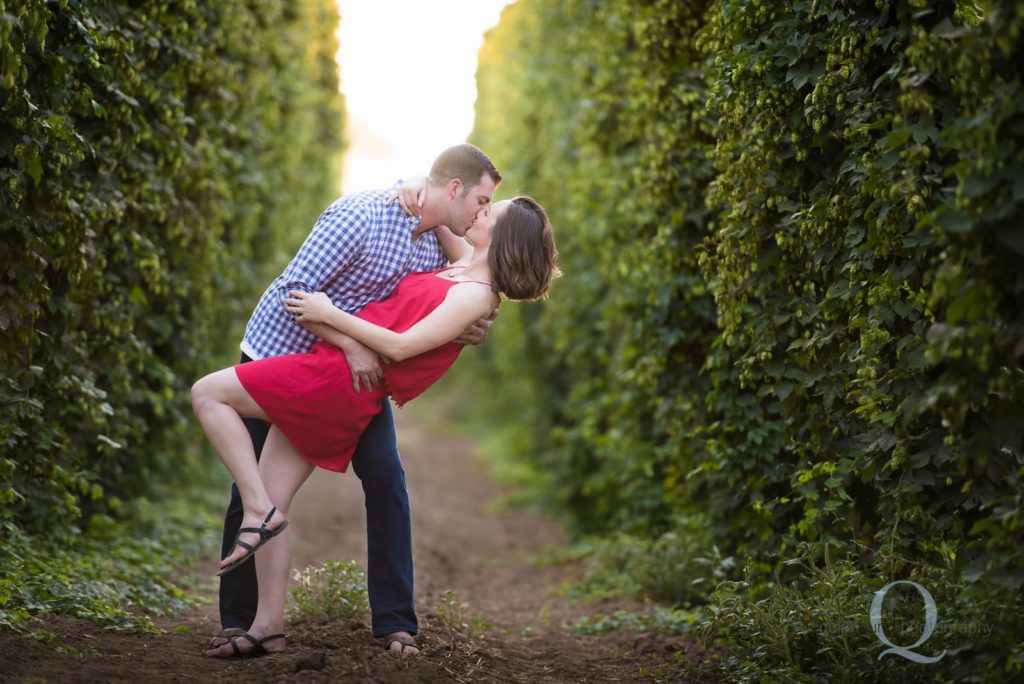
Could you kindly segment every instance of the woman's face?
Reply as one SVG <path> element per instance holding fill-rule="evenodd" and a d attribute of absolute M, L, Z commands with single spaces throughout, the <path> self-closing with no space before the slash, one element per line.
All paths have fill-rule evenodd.
<path fill-rule="evenodd" d="M 494 226 L 498 219 L 508 207 L 510 200 L 505 200 L 493 204 L 481 210 L 477 216 L 476 220 L 469 229 L 465 235 L 475 247 L 484 247 L 489 245 Z"/>

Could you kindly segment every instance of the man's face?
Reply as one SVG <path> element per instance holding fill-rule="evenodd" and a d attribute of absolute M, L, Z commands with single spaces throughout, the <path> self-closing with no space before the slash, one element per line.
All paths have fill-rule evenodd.
<path fill-rule="evenodd" d="M 472 226 L 480 212 L 488 206 L 496 188 L 496 184 L 488 174 L 484 173 L 478 183 L 469 189 L 460 186 L 460 189 L 450 201 L 448 218 L 445 224 L 455 235 L 464 236 L 467 230 Z"/>

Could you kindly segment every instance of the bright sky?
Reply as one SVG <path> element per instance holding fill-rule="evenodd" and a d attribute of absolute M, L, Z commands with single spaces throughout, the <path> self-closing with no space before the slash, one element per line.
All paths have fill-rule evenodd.
<path fill-rule="evenodd" d="M 338 0 L 341 16 L 339 58 L 342 90 L 346 96 L 348 146 L 343 175 L 343 193 L 387 185 L 397 178 L 415 174 L 425 175 L 437 154 L 450 145 L 464 142 L 472 130 L 476 95 L 475 72 L 484 32 L 498 23 L 500 11 L 510 0 Z"/>

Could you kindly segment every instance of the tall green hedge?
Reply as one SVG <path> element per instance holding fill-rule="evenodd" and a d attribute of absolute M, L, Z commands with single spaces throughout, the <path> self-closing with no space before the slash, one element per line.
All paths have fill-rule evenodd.
<path fill-rule="evenodd" d="M 503 391 L 491 395 L 506 415 L 523 416 L 522 451 L 553 484 L 551 491 L 579 530 L 644 529 L 665 524 L 673 509 L 682 459 L 692 462 L 702 445 L 689 434 L 710 383 L 697 372 L 714 332 L 714 309 L 691 246 L 700 241 L 707 216 L 702 193 L 713 174 L 706 150 L 711 140 L 711 119 L 703 111 L 702 59 L 689 38 L 700 26 L 701 4 L 666 2 L 647 3 L 518 3 L 506 9 L 501 23 L 489 36 L 481 56 L 475 140 L 494 157 L 512 190 L 535 194 L 552 214 L 564 273 L 547 302 L 505 310 L 490 343 L 480 348 Z"/>
<path fill-rule="evenodd" d="M 0 369 L 0 521 L 30 530 L 72 531 L 93 513 L 115 511 L 123 501 L 184 479 L 200 454 L 188 401 L 188 387 L 201 373 L 230 360 L 228 352 L 270 273 L 305 234 L 320 210 L 337 194 L 343 111 L 335 63 L 337 8 L 330 0 L 166 1 L 152 2 L 4 0 L 0 8 Z"/>
<path fill-rule="evenodd" d="M 1024 535 L 1021 524 L 1024 429 L 1024 148 L 1021 36 L 1024 3 L 1010 0 L 985 5 L 917 0 L 655 1 L 521 0 L 506 10 L 481 52 L 475 142 L 491 153 L 513 188 L 535 195 L 552 213 L 564 274 L 545 303 L 504 313 L 483 356 L 485 370 L 503 391 L 484 394 L 498 416 L 524 417 L 517 450 L 544 478 L 545 490 L 580 533 L 623 530 L 651 537 L 695 519 L 713 543 L 766 578 L 788 557 L 844 558 L 887 575 L 946 582 L 945 600 L 985 610 L 1003 646 L 975 645 L 988 661 L 1024 667 L 1024 640 L 998 612 L 1022 610 Z"/>

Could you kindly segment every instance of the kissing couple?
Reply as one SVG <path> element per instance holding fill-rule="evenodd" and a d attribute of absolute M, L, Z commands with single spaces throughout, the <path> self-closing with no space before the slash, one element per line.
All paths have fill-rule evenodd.
<path fill-rule="evenodd" d="M 368 589 L 373 633 L 389 651 L 417 654 L 410 509 L 389 398 L 400 406 L 421 394 L 452 366 L 464 345 L 482 343 L 503 299 L 532 300 L 544 297 L 558 271 L 553 231 L 543 208 L 528 196 L 490 203 L 502 176 L 485 153 L 474 145 L 460 144 L 447 149 L 436 158 L 427 177 L 342 197 L 324 211 L 292 261 L 264 293 L 250 319 L 241 344 L 241 363 L 202 377 L 192 388 L 192 407 L 212 445 L 235 481 L 224 526 L 219 601 L 222 630 L 210 640 L 204 655 L 225 658 L 261 655 L 285 650 L 284 610 L 291 565 L 292 532 L 287 516 L 294 497 L 315 467 L 344 473 L 350 462 L 363 487 L 367 515 Z"/>

